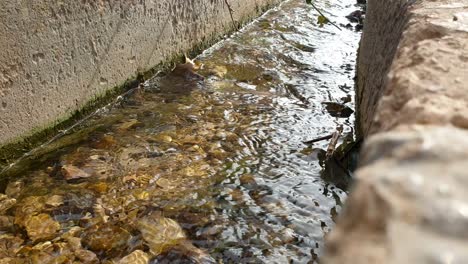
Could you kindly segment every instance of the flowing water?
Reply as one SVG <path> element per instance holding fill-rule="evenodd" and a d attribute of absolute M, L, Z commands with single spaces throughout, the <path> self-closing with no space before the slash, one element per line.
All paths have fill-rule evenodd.
<path fill-rule="evenodd" d="M 198 72 L 205 76 L 205 80 L 172 74 L 154 78 L 143 86 L 120 98 L 117 103 L 102 109 L 58 138 L 36 150 L 8 170 L 0 188 L 0 234 L 0 263 L 267 263 L 316 263 L 323 250 L 324 235 L 333 228 L 335 216 L 340 212 L 346 192 L 321 178 L 317 150 L 326 148 L 327 142 L 317 143 L 313 148 L 301 142 L 332 133 L 338 125 L 343 125 L 346 132 L 352 132 L 354 117 L 332 117 L 323 102 L 344 102 L 352 108 L 354 97 L 353 86 L 354 68 L 359 33 L 349 29 L 339 30 L 331 25 L 316 26 L 317 14 L 301 0 L 292 0 L 269 12 L 234 35 L 211 48 L 197 58 L 205 67 Z M 334 22 L 347 24 L 346 15 L 357 9 L 353 0 L 321 1 L 317 3 Z"/>

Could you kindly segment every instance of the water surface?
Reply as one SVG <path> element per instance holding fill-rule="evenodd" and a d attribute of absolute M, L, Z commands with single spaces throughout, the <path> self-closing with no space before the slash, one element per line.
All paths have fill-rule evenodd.
<path fill-rule="evenodd" d="M 138 261 L 156 263 L 315 263 L 322 253 L 324 235 L 330 231 L 347 193 L 322 179 L 315 148 L 326 148 L 327 142 L 318 143 L 312 149 L 301 142 L 332 133 L 338 125 L 344 125 L 346 132 L 351 132 L 355 118 L 335 118 L 328 113 L 323 102 L 344 102 L 353 109 L 354 67 L 359 34 L 343 27 L 342 32 L 330 25 L 316 26 L 316 12 L 300 0 L 292 0 L 269 12 L 231 37 L 204 52 L 198 59 L 205 66 L 199 73 L 205 76 L 205 82 L 172 75 L 154 78 L 143 86 L 120 98 L 116 104 L 102 109 L 54 141 L 33 152 L 5 173 L 10 176 L 1 185 L 0 204 L 0 257 L 14 263 L 67 263 L 134 263 Z M 357 9 L 352 0 L 317 2 L 334 22 L 347 24 L 346 15 Z"/>

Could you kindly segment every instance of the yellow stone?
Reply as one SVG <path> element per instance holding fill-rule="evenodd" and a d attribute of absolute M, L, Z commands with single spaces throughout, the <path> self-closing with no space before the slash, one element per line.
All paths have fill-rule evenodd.
<path fill-rule="evenodd" d="M 52 219 L 51 215 L 45 214 L 38 214 L 40 215 L 31 216 L 25 221 L 25 225 L 28 236 L 34 241 L 52 239 L 60 229 L 60 224 Z"/>

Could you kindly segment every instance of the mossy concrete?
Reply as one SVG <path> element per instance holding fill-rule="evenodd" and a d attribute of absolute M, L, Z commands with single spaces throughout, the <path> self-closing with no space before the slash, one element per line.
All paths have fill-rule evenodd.
<path fill-rule="evenodd" d="M 23 153 L 54 136 L 58 131 L 71 125 L 97 108 L 106 104 L 117 95 L 137 85 L 157 72 L 166 70 L 178 60 L 184 52 L 194 55 L 246 22 L 282 1 L 280 0 L 227 0 L 233 11 L 233 21 L 225 0 L 207 1 L 187 1 L 183 0 L 161 1 L 150 0 L 140 1 L 103 1 L 57 2 L 48 0 L 24 3 L 8 0 L 0 2 L 0 35 L 9 37 L 0 39 L 0 58 L 4 63 L 0 67 L 0 165 L 6 165 Z"/>

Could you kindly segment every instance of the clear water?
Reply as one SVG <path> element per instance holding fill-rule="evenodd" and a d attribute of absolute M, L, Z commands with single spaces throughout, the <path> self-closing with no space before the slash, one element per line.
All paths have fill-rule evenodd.
<path fill-rule="evenodd" d="M 136 259 L 129 263 L 210 263 L 316 263 L 322 253 L 324 236 L 333 228 L 335 216 L 339 213 L 347 193 L 321 178 L 316 148 L 326 149 L 327 142 L 317 143 L 313 148 L 303 145 L 303 141 L 330 134 L 341 123 L 349 133 L 354 125 L 354 117 L 338 118 L 330 116 L 322 102 L 350 101 L 346 105 L 354 107 L 354 67 L 359 33 L 344 28 L 340 31 L 331 25 L 316 26 L 316 12 L 301 0 L 292 0 L 269 12 L 234 35 L 206 51 L 196 59 L 205 65 L 199 73 L 205 76 L 205 82 L 173 75 L 155 78 L 120 99 L 116 104 L 101 110 L 60 137 L 38 149 L 6 171 L 0 198 L 0 257 L 14 263 L 115 263 L 129 254 Z M 317 2 L 334 22 L 347 24 L 345 16 L 357 8 L 352 0 Z"/>

